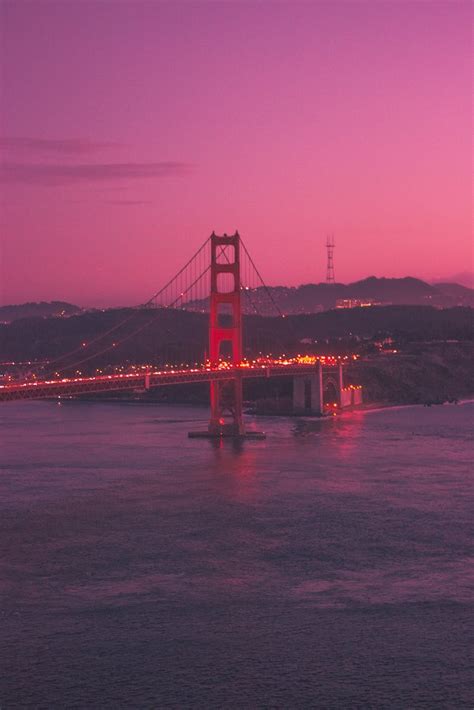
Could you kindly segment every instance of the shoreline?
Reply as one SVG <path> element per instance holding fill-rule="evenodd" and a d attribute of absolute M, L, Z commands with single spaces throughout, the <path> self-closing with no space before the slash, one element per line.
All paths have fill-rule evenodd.
<path fill-rule="evenodd" d="M 189 407 L 200 409 L 208 409 L 208 404 L 196 402 L 175 402 L 149 401 L 129 398 L 80 398 L 72 397 L 58 399 L 52 397 L 30 401 L 62 404 L 79 403 L 90 404 L 94 403 L 105 404 L 114 404 L 142 406 Z M 470 394 L 454 402 L 442 402 L 430 404 L 418 403 L 374 402 L 364 403 L 359 406 L 346 408 L 338 411 L 336 416 L 358 413 L 371 413 L 416 407 L 460 406 L 474 403 L 474 394 Z M 329 413 L 320 416 L 308 414 L 295 414 L 291 412 L 267 413 L 263 412 L 259 413 L 247 409 L 244 414 L 255 418 L 264 417 L 283 417 L 295 419 L 332 420 L 333 416 Z"/>
<path fill-rule="evenodd" d="M 353 409 L 343 410 L 343 412 L 365 412 L 367 413 L 383 411 L 389 409 L 393 410 L 411 407 L 422 407 L 455 406 L 461 406 L 465 404 L 470 404 L 474 403 L 474 395 L 470 395 L 465 398 L 461 398 L 456 402 L 441 402 L 427 405 L 423 403 L 408 403 L 404 404 L 396 403 L 390 403 L 376 402 L 364 404 L 361 406 Z"/>

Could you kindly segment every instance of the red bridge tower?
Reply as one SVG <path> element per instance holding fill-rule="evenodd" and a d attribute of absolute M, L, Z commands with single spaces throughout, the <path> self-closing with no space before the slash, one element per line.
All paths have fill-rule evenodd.
<path fill-rule="evenodd" d="M 242 381 L 237 369 L 242 360 L 242 332 L 240 258 L 240 237 L 237 230 L 234 235 L 217 236 L 213 231 L 211 238 L 211 279 L 209 341 L 209 355 L 212 366 L 217 366 L 223 354 L 221 345 L 226 344 L 227 350 L 230 346 L 230 358 L 233 369 L 232 377 L 228 380 L 210 381 L 211 415 L 208 433 L 214 435 L 242 436 L 244 432 L 242 413 Z"/>

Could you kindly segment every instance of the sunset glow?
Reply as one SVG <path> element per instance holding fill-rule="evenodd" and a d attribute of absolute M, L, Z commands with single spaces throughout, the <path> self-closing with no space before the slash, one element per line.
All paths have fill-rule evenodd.
<path fill-rule="evenodd" d="M 181 266 L 184 259 L 211 233 L 239 229 L 269 284 L 295 284 L 325 280 L 325 235 L 335 234 L 335 280 L 350 281 L 370 275 L 444 277 L 471 269 L 470 2 L 426 2 L 202 3 L 94 2 L 2 2 L 2 120 L 0 125 L 3 255 L 1 297 L 3 303 L 59 299 L 91 306 L 141 303 Z"/>

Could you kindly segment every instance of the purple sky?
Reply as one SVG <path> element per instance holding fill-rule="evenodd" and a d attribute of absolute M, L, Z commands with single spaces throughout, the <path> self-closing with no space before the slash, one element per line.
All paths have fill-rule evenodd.
<path fill-rule="evenodd" d="M 1 1 L 0 169 L 2 253 L 1 302 L 62 299 L 85 305 L 141 303 L 181 266 L 213 229 L 220 233 L 239 230 L 268 284 L 324 281 L 326 233 L 335 234 L 335 279 L 348 282 L 369 275 L 437 277 L 472 269 L 471 162 L 471 2 L 431 1 L 226 2 L 22 1 Z"/>

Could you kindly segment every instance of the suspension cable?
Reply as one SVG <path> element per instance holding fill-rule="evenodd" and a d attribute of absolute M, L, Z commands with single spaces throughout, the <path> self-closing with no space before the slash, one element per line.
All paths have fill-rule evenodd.
<path fill-rule="evenodd" d="M 157 316 L 161 311 L 157 309 L 149 320 L 130 333 L 114 343 L 74 363 L 62 369 L 71 369 L 102 355 L 119 346 L 144 330 L 152 323 L 154 322 Z M 174 300 L 167 308 L 172 309 L 176 304 L 211 268 L 210 264 L 202 274 L 189 286 L 181 293 Z M 166 332 L 174 336 L 177 335 L 164 326 L 163 328 Z"/>
<path fill-rule="evenodd" d="M 167 289 L 187 268 L 203 251 L 210 241 L 209 236 L 195 253 L 177 273 L 173 278 L 168 281 L 165 285 L 143 304 L 132 307 L 132 313 L 110 328 L 89 341 L 85 347 L 89 347 L 102 340 L 136 317 L 140 310 L 147 307 Z M 83 351 L 83 346 L 79 346 L 71 351 L 60 356 L 48 362 L 49 368 L 49 372 L 53 373 L 58 370 L 55 368 L 51 369 L 55 364 L 76 354 Z M 97 353 L 92 356 L 81 360 L 78 364 L 97 356 Z M 68 368 L 71 366 L 63 366 L 62 369 Z M 116 346 L 112 345 L 109 349 Z"/>
<path fill-rule="evenodd" d="M 285 316 L 271 293 L 268 287 L 264 281 L 261 275 L 252 258 L 249 253 L 247 247 L 240 236 L 240 241 L 250 263 L 255 271 L 263 286 L 270 300 L 273 304 L 279 315 L 283 318 L 285 318 Z"/>

